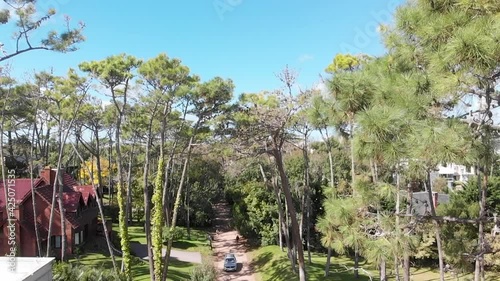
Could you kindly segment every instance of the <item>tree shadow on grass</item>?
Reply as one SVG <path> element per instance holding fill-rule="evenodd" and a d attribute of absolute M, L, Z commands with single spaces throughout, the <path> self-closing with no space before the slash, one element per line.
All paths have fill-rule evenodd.
<path fill-rule="evenodd" d="M 190 276 L 190 270 L 187 269 L 194 266 L 193 264 L 176 260 L 170 260 L 169 267 L 168 276 L 167 280 L 180 281 L 189 280 Z M 132 266 L 133 278 L 134 281 L 138 280 L 139 281 L 149 281 L 150 279 L 149 271 L 149 267 L 148 263 L 140 262 Z"/>
<path fill-rule="evenodd" d="M 292 270 L 291 264 L 287 257 L 275 257 L 272 253 L 266 252 L 257 256 L 252 260 L 251 267 L 254 270 L 258 272 L 264 273 L 264 281 L 293 280 L 297 280 L 297 275 Z M 331 264 L 330 269 L 330 277 L 324 277 L 325 264 L 313 261 L 310 265 L 306 259 L 306 271 L 308 276 L 308 280 L 312 281 L 317 280 L 341 280 L 370 281 L 369 277 L 363 274 L 364 273 L 360 270 L 358 279 L 354 279 L 354 273 L 352 269 L 353 265 L 352 263 L 346 263 L 345 266 L 349 269 L 346 269 L 342 264 Z M 377 272 L 369 271 L 374 281 L 378 280 Z"/>
<path fill-rule="evenodd" d="M 83 260 L 80 260 L 79 263 L 84 265 L 91 266 L 95 268 L 104 268 L 108 269 L 113 268 L 113 264 L 110 258 L 108 257 L 104 258 L 99 258 Z"/>
<path fill-rule="evenodd" d="M 250 264 L 251 267 L 256 270 L 260 270 L 261 269 L 272 260 L 273 257 L 271 253 L 266 252 L 266 253 L 261 254 L 254 258 L 253 258 L 251 263 Z"/>
<path fill-rule="evenodd" d="M 172 247 L 176 249 L 180 249 L 185 250 L 196 247 L 200 246 L 199 245 L 188 241 L 182 240 L 184 241 L 176 241 L 172 242 Z M 166 244 L 168 243 L 163 243 Z"/>
<path fill-rule="evenodd" d="M 370 281 L 370 277 L 365 274 L 362 270 L 359 270 L 359 278 L 356 279 L 354 276 L 354 270 L 352 269 L 353 265 L 345 264 L 331 264 L 330 266 L 329 277 L 324 277 L 325 263 L 320 263 L 314 262 L 306 265 L 308 273 L 311 277 L 310 281 L 311 280 L 344 280 L 366 281 Z M 378 276 L 378 272 L 367 270 L 371 276 L 373 281 L 379 280 Z"/>

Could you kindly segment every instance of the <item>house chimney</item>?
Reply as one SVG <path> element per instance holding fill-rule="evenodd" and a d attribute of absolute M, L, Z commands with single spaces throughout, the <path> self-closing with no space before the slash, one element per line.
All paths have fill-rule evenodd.
<path fill-rule="evenodd" d="M 438 197 L 438 192 L 433 192 L 433 202 L 434 208 L 437 208 L 438 204 L 439 206 Z"/>
<path fill-rule="evenodd" d="M 46 166 L 40 173 L 40 175 L 45 181 L 48 185 L 53 185 L 55 180 L 55 171 L 52 170 L 50 166 Z"/>

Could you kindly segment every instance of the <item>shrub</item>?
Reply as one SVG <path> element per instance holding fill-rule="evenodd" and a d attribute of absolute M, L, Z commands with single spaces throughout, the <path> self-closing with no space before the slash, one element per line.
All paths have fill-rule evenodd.
<path fill-rule="evenodd" d="M 191 271 L 190 278 L 191 281 L 216 281 L 217 279 L 217 270 L 212 260 L 208 259 L 204 260 L 202 264 L 197 266 Z"/>
<path fill-rule="evenodd" d="M 121 275 L 117 278 L 113 271 L 108 269 L 90 267 L 78 264 L 74 264 L 63 262 L 59 262 L 54 265 L 52 270 L 53 272 L 53 281 L 72 281 L 76 280 L 91 281 L 99 280 L 102 281 L 106 281 L 127 280 Z"/>
<path fill-rule="evenodd" d="M 175 241 L 183 238 L 184 236 L 184 229 L 177 227 L 172 230 L 169 229 L 171 228 L 164 228 L 163 233 L 163 240 L 165 243 L 168 242 L 169 239 L 173 239 L 173 241 Z"/>

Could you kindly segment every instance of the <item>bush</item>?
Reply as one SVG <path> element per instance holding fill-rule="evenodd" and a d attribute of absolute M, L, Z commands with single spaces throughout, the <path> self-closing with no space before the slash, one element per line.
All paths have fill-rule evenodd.
<path fill-rule="evenodd" d="M 173 241 L 175 241 L 183 238 L 184 236 L 184 229 L 176 227 L 171 231 L 170 232 L 170 228 L 164 228 L 163 235 L 163 240 L 164 242 L 168 242 L 169 239 L 173 239 Z"/>
<path fill-rule="evenodd" d="M 59 262 L 54 265 L 52 270 L 53 272 L 53 281 L 72 281 L 76 280 L 91 281 L 98 280 L 102 281 L 106 281 L 127 280 L 121 275 L 117 278 L 113 271 L 108 269 L 88 267 L 83 265 L 74 264 L 63 262 Z"/>
<path fill-rule="evenodd" d="M 202 264 L 197 266 L 191 271 L 190 278 L 191 281 L 216 281 L 217 279 L 217 270 L 212 260 L 204 260 Z"/>

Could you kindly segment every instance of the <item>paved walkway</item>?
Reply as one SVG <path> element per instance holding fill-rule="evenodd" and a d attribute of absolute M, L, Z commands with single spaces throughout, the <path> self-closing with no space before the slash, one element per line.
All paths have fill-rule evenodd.
<path fill-rule="evenodd" d="M 170 259 L 174 259 L 185 262 L 202 264 L 202 256 L 200 252 L 196 252 L 182 251 L 172 249 L 171 252 Z M 147 252 L 147 245 L 143 244 L 137 243 L 132 242 L 130 245 L 131 249 L 135 255 L 145 260 L 149 260 Z M 162 255 L 165 256 L 166 252 L 165 248 L 162 249 Z"/>
<path fill-rule="evenodd" d="M 220 281 L 256 281 L 253 271 L 249 264 L 250 259 L 248 258 L 246 253 L 248 251 L 246 242 L 237 231 L 230 228 L 231 215 L 230 212 L 230 207 L 226 202 L 222 202 L 215 205 L 216 213 L 215 226 L 218 233 L 212 233 L 214 240 L 212 243 L 216 266 L 220 271 L 218 279 Z M 223 262 L 224 255 L 231 252 L 234 253 L 238 263 L 236 272 L 223 272 Z M 240 237 L 238 244 L 236 241 L 236 236 Z"/>

